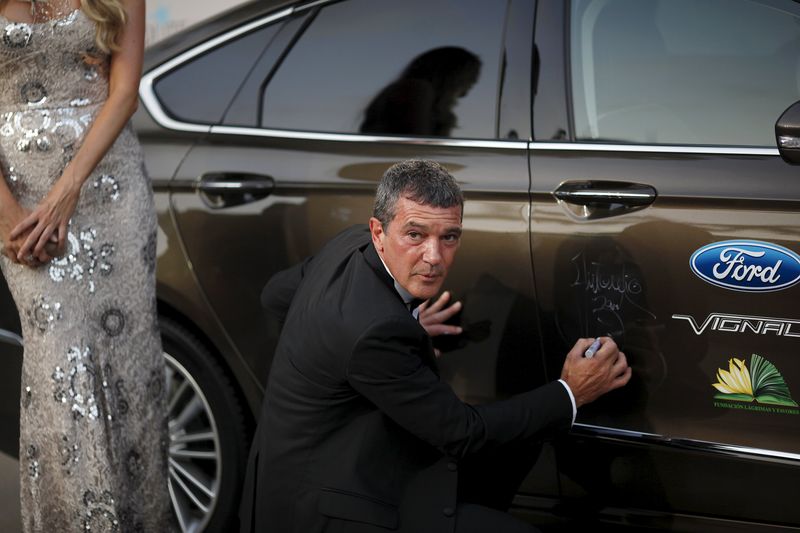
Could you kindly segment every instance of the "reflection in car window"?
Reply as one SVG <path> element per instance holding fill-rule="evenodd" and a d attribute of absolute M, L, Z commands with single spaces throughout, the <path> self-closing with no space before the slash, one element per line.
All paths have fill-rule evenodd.
<path fill-rule="evenodd" d="M 466 95 L 479 77 L 481 63 L 479 58 L 465 49 L 457 47 L 442 47 L 425 52 L 413 60 L 398 78 L 384 89 L 370 102 L 359 130 L 363 133 L 387 133 L 436 136 L 449 136 L 457 123 L 457 118 L 453 111 L 458 99 Z"/>
<path fill-rule="evenodd" d="M 154 86 L 154 91 L 165 110 L 174 118 L 194 123 L 215 124 L 220 121 L 226 108 L 251 67 L 274 36 L 281 24 L 273 24 L 231 41 L 178 67 L 157 80 Z"/>
<path fill-rule="evenodd" d="M 264 95 L 262 123 L 264 127 L 307 131 L 491 138 L 495 136 L 495 118 L 501 44 L 506 3 L 483 0 L 351 0 L 324 6 L 278 69 Z"/>
<path fill-rule="evenodd" d="M 790 0 L 597 0 L 573 0 L 571 27 L 571 66 L 576 138 L 582 140 L 655 144 L 688 144 L 775 147 L 773 125 L 784 109 L 800 98 L 800 5 Z"/>

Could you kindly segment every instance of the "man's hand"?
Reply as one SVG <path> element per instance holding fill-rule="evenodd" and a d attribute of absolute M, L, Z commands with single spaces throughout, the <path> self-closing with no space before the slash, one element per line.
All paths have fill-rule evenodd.
<path fill-rule="evenodd" d="M 445 307 L 450 298 L 450 292 L 445 290 L 433 304 L 429 299 L 419 306 L 419 322 L 425 329 L 430 337 L 441 335 L 459 334 L 463 331 L 461 327 L 446 324 L 444 323 L 461 310 L 462 306 L 461 302 L 457 301 Z"/>
<path fill-rule="evenodd" d="M 457 301 L 445 307 L 450 298 L 450 292 L 445 290 L 433 304 L 429 299 L 419 306 L 419 322 L 427 332 L 430 337 L 442 335 L 456 335 L 462 333 L 462 327 L 446 324 L 444 323 L 461 310 L 462 306 L 461 302 Z M 434 348 L 435 356 L 439 357 L 441 353 L 440 349 Z"/>
<path fill-rule="evenodd" d="M 604 394 L 627 384 L 631 376 L 631 369 L 628 365 L 624 353 L 619 351 L 615 342 L 610 337 L 601 337 L 601 346 L 592 358 L 586 358 L 582 355 L 595 339 L 579 339 L 567 356 L 562 370 L 561 377 L 569 386 L 574 396 L 577 408 L 591 402 Z"/>

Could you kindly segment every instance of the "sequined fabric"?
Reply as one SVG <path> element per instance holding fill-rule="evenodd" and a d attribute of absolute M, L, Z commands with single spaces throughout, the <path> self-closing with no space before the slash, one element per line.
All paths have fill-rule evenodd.
<path fill-rule="evenodd" d="M 83 187 L 76 212 L 71 220 L 66 255 L 35 269 L 12 263 L 3 255 L 0 264 L 20 314 L 25 345 L 22 379 L 20 453 L 22 517 L 25 532 L 161 532 L 173 529 L 167 484 L 164 366 L 156 319 L 154 277 L 156 223 L 151 187 L 144 173 L 140 148 L 129 124 Z M 108 92 L 108 58 L 94 47 L 94 24 L 79 10 L 51 21 L 36 24 L 14 23 L 0 16 L 0 168 L 13 194 L 24 207 L 34 208 L 75 154 Z"/>

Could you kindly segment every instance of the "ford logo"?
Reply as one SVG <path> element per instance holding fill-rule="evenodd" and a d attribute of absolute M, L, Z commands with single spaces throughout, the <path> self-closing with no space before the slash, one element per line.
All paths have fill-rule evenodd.
<path fill-rule="evenodd" d="M 752 292 L 764 292 L 784 289 L 800 282 L 800 256 L 794 252 L 783 247 L 766 242 L 746 240 L 731 240 L 709 244 L 695 251 L 690 258 L 690 267 L 695 274 L 706 282 L 729 289 Z"/>

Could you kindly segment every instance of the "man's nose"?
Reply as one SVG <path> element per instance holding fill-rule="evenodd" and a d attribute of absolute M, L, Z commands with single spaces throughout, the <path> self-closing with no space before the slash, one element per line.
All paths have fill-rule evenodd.
<path fill-rule="evenodd" d="M 432 265 L 437 265 L 441 262 L 442 258 L 440 247 L 441 245 L 438 238 L 431 238 L 427 239 L 423 256 L 423 260 L 428 263 Z"/>

